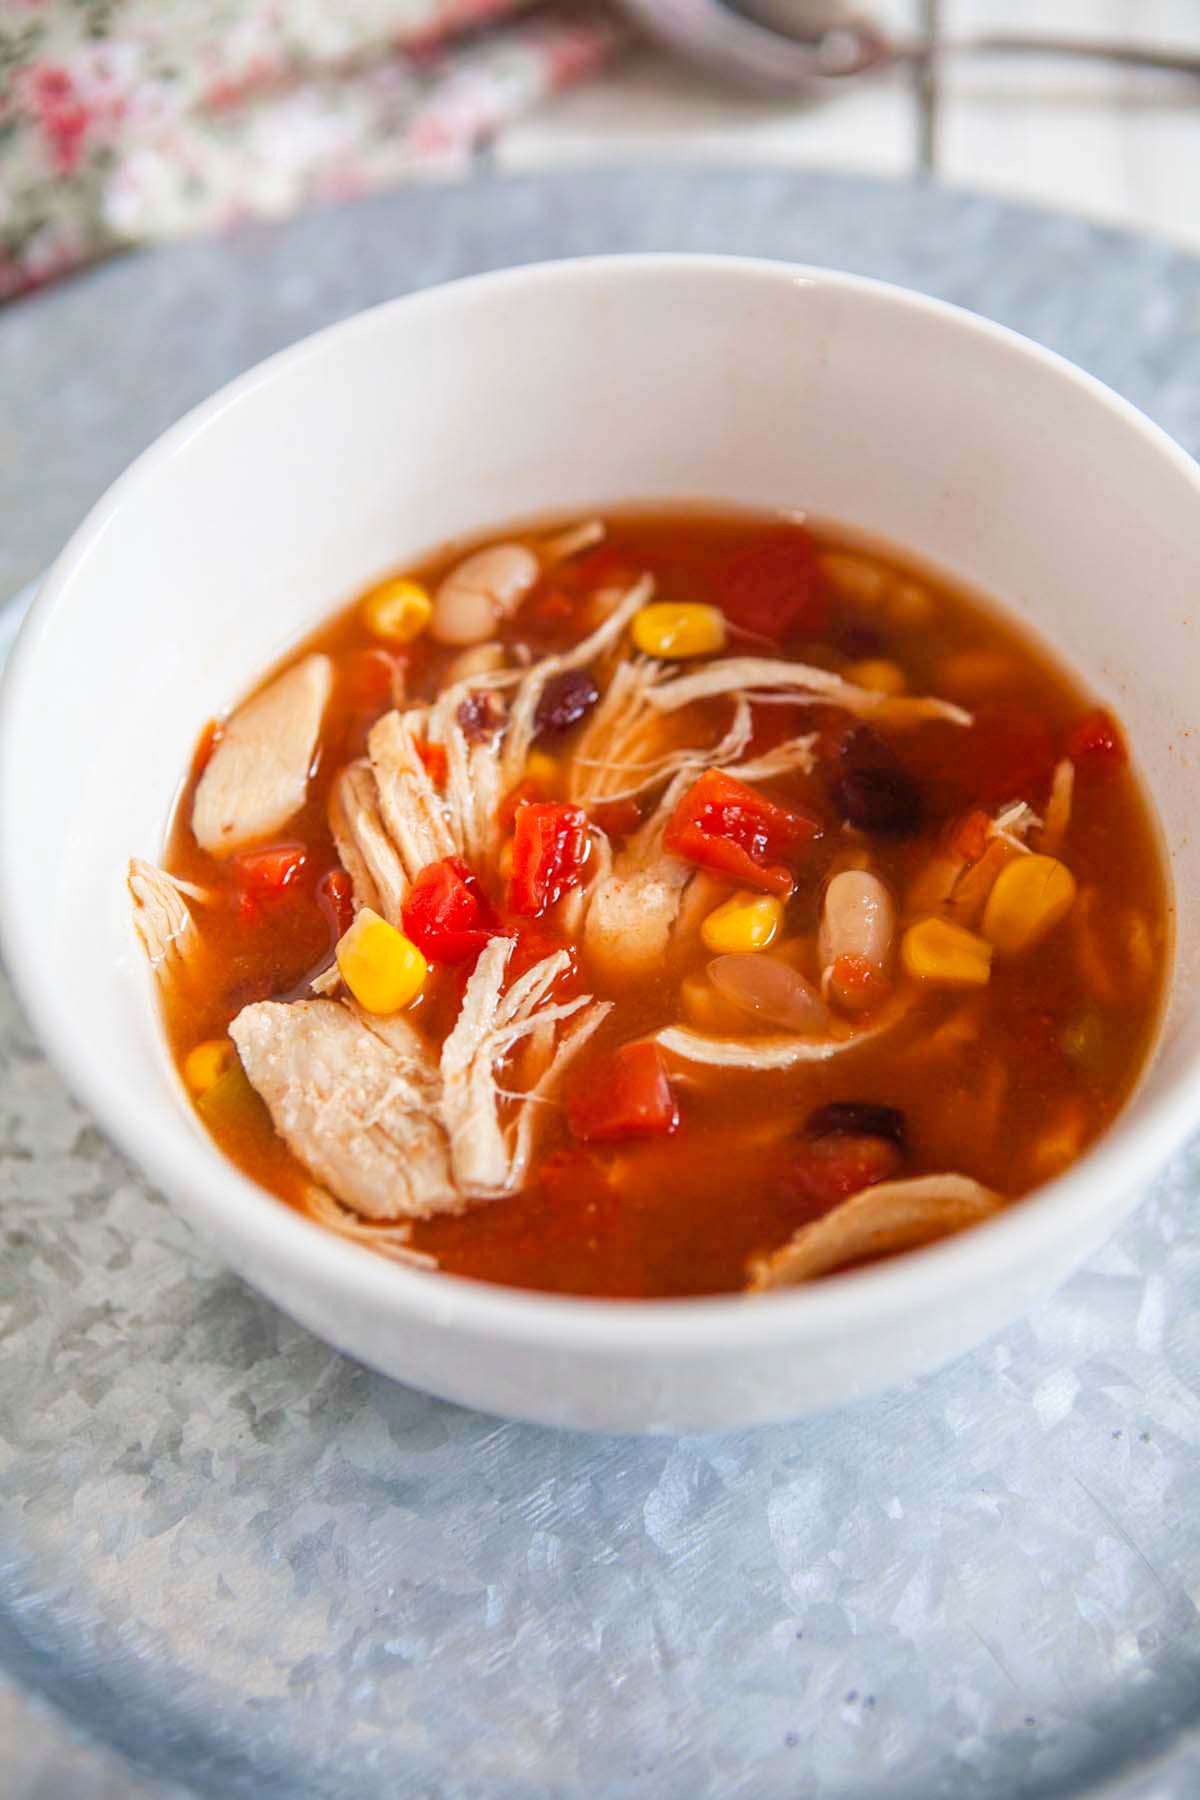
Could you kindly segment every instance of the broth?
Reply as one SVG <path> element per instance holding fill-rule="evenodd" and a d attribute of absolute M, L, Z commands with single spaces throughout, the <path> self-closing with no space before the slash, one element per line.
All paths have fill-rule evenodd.
<path fill-rule="evenodd" d="M 423 1218 L 361 1218 L 314 1175 L 286 1144 L 230 1054 L 228 1028 L 246 1006 L 307 1000 L 314 976 L 345 1000 L 332 956 L 366 890 L 343 866 L 328 817 L 332 788 L 385 713 L 435 699 L 461 651 L 423 633 L 400 647 L 372 631 L 387 584 L 344 609 L 287 660 L 327 654 L 333 677 L 302 802 L 282 826 L 231 855 L 202 849 L 192 829 L 196 793 L 222 732 L 205 731 L 173 821 L 165 862 L 191 915 L 185 969 L 162 985 L 172 1052 L 218 1145 L 259 1184 L 387 1252 L 492 1282 L 592 1296 L 688 1296 L 804 1278 L 777 1260 L 799 1231 L 878 1187 L 882 1195 L 920 1175 L 964 1177 L 972 1194 L 913 1226 L 864 1213 L 832 1258 L 817 1245 L 816 1274 L 928 1240 L 978 1215 L 1019 1198 L 1078 1158 L 1125 1103 L 1152 1046 L 1169 954 L 1169 906 L 1153 825 L 1115 725 L 1067 670 L 1005 616 L 887 547 L 867 547 L 835 527 L 711 509 L 611 513 L 601 541 L 556 559 L 547 525 L 508 535 L 540 558 L 533 589 L 493 633 L 510 674 L 470 690 L 462 741 L 505 748 L 505 713 L 523 669 L 573 647 L 645 573 L 654 579 L 653 603 L 705 608 L 677 629 L 723 629 L 724 645 L 660 667 L 682 681 L 728 658 L 795 660 L 851 684 L 828 692 L 733 688 L 647 715 L 654 757 L 682 759 L 666 840 L 693 848 L 661 865 L 685 883 L 663 954 L 628 961 L 595 926 L 603 855 L 628 863 L 672 776 L 624 792 L 652 768 L 644 745 L 620 768 L 580 753 L 616 667 L 632 665 L 627 632 L 580 670 L 554 688 L 564 718 L 523 757 L 516 794 L 503 789 L 492 846 L 472 860 L 486 929 L 516 937 L 505 982 L 565 944 L 571 962 L 549 987 L 546 1004 L 611 1002 L 554 1091 L 535 1101 L 536 1146 L 515 1190 Z M 584 781 L 590 859 L 553 905 L 514 908 L 525 855 L 516 805 L 561 806 Z M 769 771 L 745 784 L 802 825 L 745 820 L 725 839 L 725 789 L 703 818 L 679 812 L 712 762 Z M 431 965 L 402 1017 L 436 1053 L 455 1024 L 477 957 Z M 500 1123 L 545 1067 L 549 1038 L 566 1020 L 521 1037 L 495 1065 Z M 716 1041 L 804 1056 L 789 1067 L 730 1068 L 694 1057 L 695 1037 Z M 429 595 L 475 545 L 458 545 L 404 571 Z M 786 1013 L 750 1011 L 765 963 Z M 756 899 L 778 925 L 765 949 L 747 947 Z M 849 910 L 848 937 L 829 922 L 833 876 Z M 742 716 L 750 733 L 733 757 L 715 758 L 714 745 L 735 735 Z M 917 719 L 903 696 L 931 696 L 951 706 Z M 424 755 L 434 785 L 450 780 L 437 744 Z M 709 915 L 739 894 L 723 935 Z M 890 935 L 876 905 L 881 891 L 895 913 Z"/>

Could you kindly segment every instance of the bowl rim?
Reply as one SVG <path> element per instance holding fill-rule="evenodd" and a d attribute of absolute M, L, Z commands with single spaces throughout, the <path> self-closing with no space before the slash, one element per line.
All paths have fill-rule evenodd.
<path fill-rule="evenodd" d="M 393 320 L 486 301 L 489 294 L 555 285 L 621 283 L 687 272 L 697 278 L 821 286 L 928 319 L 1024 364 L 1031 361 L 1092 400 L 1176 468 L 1200 497 L 1200 467 L 1169 435 L 1124 398 L 1056 352 L 966 309 L 883 280 L 812 265 L 736 255 L 657 252 L 564 258 L 473 275 L 381 302 L 300 339 L 251 367 L 188 412 L 149 445 L 96 501 L 55 560 L 21 629 L 0 684 L 0 952 L 35 1034 L 72 1092 L 123 1152 L 232 1258 L 231 1245 L 272 1270 L 272 1293 L 338 1292 L 400 1318 L 483 1339 L 628 1358 L 653 1350 L 699 1359 L 715 1352 L 844 1338 L 860 1326 L 870 1329 L 983 1279 L 1014 1278 L 1029 1267 L 1039 1240 L 1056 1241 L 1093 1221 L 1098 1176 L 1107 1192 L 1126 1194 L 1157 1172 L 1200 1119 L 1200 1049 L 1189 1052 L 1133 1123 L 1127 1107 L 1078 1163 L 993 1219 L 948 1240 L 821 1284 L 763 1294 L 615 1300 L 504 1287 L 448 1273 L 407 1268 L 329 1232 L 262 1188 L 226 1159 L 193 1119 L 123 1091 L 57 989 L 38 932 L 39 908 L 22 883 L 11 821 L 18 815 L 21 727 L 38 686 L 40 640 L 119 511 L 136 503 L 141 485 L 224 412 L 351 339 L 391 328 Z"/>

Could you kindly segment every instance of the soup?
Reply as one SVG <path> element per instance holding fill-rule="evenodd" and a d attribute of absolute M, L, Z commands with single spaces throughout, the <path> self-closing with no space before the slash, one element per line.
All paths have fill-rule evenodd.
<path fill-rule="evenodd" d="M 681 1296 L 797 1285 L 979 1224 L 1073 1163 L 1119 1111 L 1149 1054 L 1169 955 L 1169 908 L 1152 826 L 1115 720 L 1039 645 L 979 601 L 834 527 L 747 513 L 631 511 L 484 538 L 383 580 L 317 633 L 228 718 L 203 731 L 160 869 L 130 865 L 135 917 L 160 981 L 169 1041 L 202 1121 L 248 1175 L 331 1229 L 406 1263 L 512 1285 L 596 1296 Z"/>

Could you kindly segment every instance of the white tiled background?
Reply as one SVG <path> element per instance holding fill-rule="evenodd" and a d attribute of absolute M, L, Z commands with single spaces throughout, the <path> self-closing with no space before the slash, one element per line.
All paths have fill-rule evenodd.
<path fill-rule="evenodd" d="M 1200 249 L 1200 79 L 1055 58 L 971 55 L 944 59 L 937 172 L 944 181 L 1081 210 L 1104 220 L 1163 232 Z M 915 169 L 919 136 L 915 86 L 907 71 L 851 81 L 835 97 L 815 102 L 771 99 L 723 88 L 649 48 L 638 48 L 599 81 L 564 96 L 503 135 L 493 151 L 500 166 L 512 169 L 638 161 L 772 161 L 900 175 Z M 1200 53 L 1200 0 L 942 0 L 944 37 L 994 29 L 1117 39 Z M 899 31 L 916 30 L 920 0 L 862 0 L 856 9 Z"/>

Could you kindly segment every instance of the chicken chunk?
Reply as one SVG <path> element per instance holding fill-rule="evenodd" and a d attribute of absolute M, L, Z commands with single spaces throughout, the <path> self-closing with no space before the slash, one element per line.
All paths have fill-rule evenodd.
<path fill-rule="evenodd" d="M 675 857 L 664 854 L 651 867 L 626 873 L 615 872 L 595 887 L 585 923 L 585 942 L 589 965 L 607 977 L 645 977 L 662 965 L 670 950 L 672 935 L 692 869 Z"/>
<path fill-rule="evenodd" d="M 297 1157 L 327 1189 L 360 1216 L 374 1221 L 461 1211 L 464 1202 L 451 1177 L 447 1137 L 436 1115 L 440 1083 L 436 1062 L 420 1033 L 402 1016 L 370 1021 L 340 1001 L 317 999 L 284 1004 L 263 1001 L 244 1008 L 229 1028 L 249 1080 L 265 1101 L 277 1129 Z"/>
<path fill-rule="evenodd" d="M 277 832 L 305 803 L 310 766 L 334 678 L 330 657 L 316 653 L 303 659 L 238 709 L 228 721 L 198 784 L 193 805 L 192 830 L 200 847 L 221 858 Z"/>

